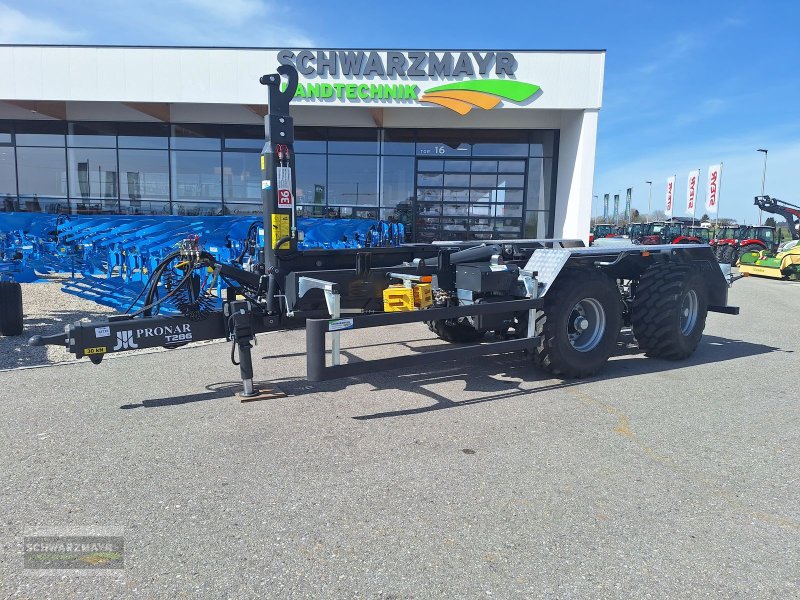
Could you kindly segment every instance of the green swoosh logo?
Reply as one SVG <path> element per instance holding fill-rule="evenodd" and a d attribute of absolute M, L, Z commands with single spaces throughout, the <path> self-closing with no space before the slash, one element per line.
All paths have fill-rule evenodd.
<path fill-rule="evenodd" d="M 490 94 L 516 102 L 521 102 L 526 100 L 533 96 L 541 89 L 540 86 L 513 80 L 475 80 L 454 83 L 427 89 L 426 92 L 435 92 L 457 90 L 472 91 Z"/>

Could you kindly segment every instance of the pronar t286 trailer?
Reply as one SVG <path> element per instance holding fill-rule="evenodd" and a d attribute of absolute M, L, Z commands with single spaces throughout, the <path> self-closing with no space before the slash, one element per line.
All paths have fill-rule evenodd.
<path fill-rule="evenodd" d="M 678 245 L 585 247 L 580 240 L 501 240 L 445 242 L 343 250 L 299 250 L 295 214 L 294 129 L 288 106 L 297 84 L 297 73 L 292 66 L 281 66 L 278 73 L 260 78 L 269 89 L 266 141 L 261 157 L 265 239 L 263 245 L 252 242 L 249 254 L 234 265 L 220 264 L 194 240 L 186 240 L 153 271 L 139 311 L 101 321 L 74 323 L 55 335 L 32 338 L 31 344 L 64 344 L 73 354 L 100 363 L 106 354 L 137 348 L 179 346 L 192 341 L 228 338 L 237 351 L 244 396 L 254 396 L 251 343 L 256 333 L 306 325 L 307 379 L 316 381 L 414 365 L 514 351 L 526 351 L 535 364 L 561 377 L 582 377 L 598 372 L 613 353 L 621 328 L 631 327 L 641 349 L 650 356 L 682 360 L 693 353 L 702 335 L 708 310 L 737 315 L 739 309 L 727 305 L 728 282 L 708 245 Z M 425 323 L 441 339 L 459 345 L 417 355 L 339 364 L 340 331 L 414 322 Z M 203 286 L 199 273 L 212 274 L 227 284 L 221 310 L 209 310 L 203 300 L 214 286 Z M 157 308 L 168 298 L 174 298 L 182 314 L 162 317 Z M 326 336 L 332 336 L 331 365 L 326 364 Z"/>

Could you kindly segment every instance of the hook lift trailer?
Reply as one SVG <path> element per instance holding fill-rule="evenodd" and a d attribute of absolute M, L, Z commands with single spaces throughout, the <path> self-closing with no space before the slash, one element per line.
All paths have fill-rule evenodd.
<path fill-rule="evenodd" d="M 738 308 L 726 305 L 731 276 L 724 274 L 708 244 L 585 247 L 582 240 L 559 239 L 466 241 L 336 250 L 299 250 L 295 211 L 294 128 L 289 106 L 299 80 L 295 68 L 286 65 L 259 80 L 268 87 L 268 113 L 265 119 L 266 142 L 261 157 L 265 244 L 251 243 L 251 259 L 235 264 L 220 264 L 194 240 L 186 240 L 152 272 L 141 310 L 103 320 L 66 325 L 64 332 L 32 338 L 30 345 L 59 344 L 98 365 L 106 354 L 137 348 L 174 347 L 198 340 L 227 339 L 232 342 L 231 360 L 239 366 L 244 398 L 255 396 L 251 350 L 256 333 L 306 326 L 307 380 L 320 381 L 448 360 L 464 360 L 492 354 L 525 351 L 536 365 L 560 377 L 586 377 L 599 371 L 614 351 L 621 328 L 631 327 L 641 349 L 649 356 L 680 360 L 692 354 L 700 340 L 708 311 L 738 315 Z M 343 364 L 339 360 L 339 336 L 342 331 L 417 322 L 424 323 L 441 339 L 461 345 L 437 351 Z M 227 284 L 221 310 L 204 308 L 197 270 L 209 272 Z M 159 304 L 169 297 L 178 298 L 181 315 L 158 315 Z M 326 336 L 331 334 L 331 365 L 326 365 Z M 179 273 L 165 287 L 158 284 L 168 272 Z M 490 332 L 496 341 L 478 343 Z"/>

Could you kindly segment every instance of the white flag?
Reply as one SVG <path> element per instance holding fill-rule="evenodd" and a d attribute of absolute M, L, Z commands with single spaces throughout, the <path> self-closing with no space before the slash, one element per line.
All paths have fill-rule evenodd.
<path fill-rule="evenodd" d="M 718 207 L 721 173 L 721 164 L 709 166 L 708 175 L 708 181 L 706 193 L 706 212 L 709 214 L 716 214 L 718 211 Z"/>
<path fill-rule="evenodd" d="M 666 205 L 665 214 L 667 217 L 671 217 L 673 212 L 674 188 L 675 188 L 675 176 L 667 177 L 666 190 Z"/>
<path fill-rule="evenodd" d="M 696 206 L 697 192 L 699 176 L 699 170 L 694 170 L 689 173 L 687 184 L 687 194 L 686 215 L 694 215 Z"/>

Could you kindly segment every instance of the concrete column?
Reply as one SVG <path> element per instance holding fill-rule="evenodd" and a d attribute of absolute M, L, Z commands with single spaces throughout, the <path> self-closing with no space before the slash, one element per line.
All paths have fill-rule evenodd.
<path fill-rule="evenodd" d="M 588 244 L 592 205 L 592 198 L 598 115 L 597 109 L 583 111 L 563 111 L 560 135 L 556 203 L 554 218 L 554 237 L 579 238 Z"/>

